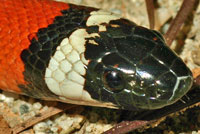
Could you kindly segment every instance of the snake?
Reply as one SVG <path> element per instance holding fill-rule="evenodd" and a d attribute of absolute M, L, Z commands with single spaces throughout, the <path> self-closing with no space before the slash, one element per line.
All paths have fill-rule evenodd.
<path fill-rule="evenodd" d="M 0 5 L 0 89 L 11 92 L 28 96 L 39 99 L 51 101 L 58 101 L 73 104 L 130 110 L 155 109 L 161 108 L 174 103 L 187 93 L 191 87 L 193 82 L 192 73 L 180 57 L 167 46 L 164 37 L 157 31 L 148 29 L 137 24 L 116 14 L 96 8 L 46 0 L 1 0 Z"/>

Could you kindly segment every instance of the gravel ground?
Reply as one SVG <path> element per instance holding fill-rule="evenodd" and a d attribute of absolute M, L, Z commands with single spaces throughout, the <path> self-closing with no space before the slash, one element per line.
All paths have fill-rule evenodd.
<path fill-rule="evenodd" d="M 80 134 L 98 134 L 103 132 L 109 129 L 116 124 L 119 117 L 121 111 L 103 108 L 81 107 L 83 106 L 77 108 L 58 115 L 52 117 L 42 122 L 38 123 L 32 127 L 33 133 L 38 134 L 67 134 L 71 133 Z M 190 16 L 182 30 L 175 41 L 173 42 L 172 49 L 176 50 L 191 69 L 200 68 L 200 7 L 197 7 L 196 13 Z M 81 4 L 93 7 L 102 8 L 115 13 L 119 14 L 124 17 L 134 21 L 139 25 L 143 26 L 148 27 L 148 19 L 145 7 L 144 0 L 128 0 L 124 1 L 118 0 L 113 1 L 109 0 L 58 0 L 77 4 Z M 41 101 L 26 97 L 6 92 L 2 92 L 0 95 L 0 114 L 8 108 L 13 114 L 18 115 L 14 119 L 10 119 L 9 123 L 11 127 L 12 127 L 21 122 L 25 121 L 36 115 L 40 112 L 48 109 L 49 102 Z M 154 128 L 147 129 L 142 132 L 139 131 L 131 133 L 154 133 L 173 134 L 177 133 L 186 134 L 195 134 L 200 133 L 200 112 L 200 107 L 194 107 L 196 108 L 189 109 L 182 114 L 176 114 L 172 116 L 167 117 L 161 124 Z M 157 0 L 156 19 L 156 29 L 161 29 L 162 33 L 167 31 L 169 24 L 167 23 L 171 18 L 175 16 L 180 6 L 182 1 L 178 0 Z"/>

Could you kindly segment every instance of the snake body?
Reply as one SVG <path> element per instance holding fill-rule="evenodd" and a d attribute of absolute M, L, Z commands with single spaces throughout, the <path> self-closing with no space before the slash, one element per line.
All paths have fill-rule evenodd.
<path fill-rule="evenodd" d="M 167 46 L 162 36 L 159 32 L 141 27 L 130 21 L 122 18 L 115 14 L 94 8 L 45 0 L 1 0 L 0 7 L 0 89 L 17 93 L 40 99 L 85 105 L 126 109 L 130 110 L 147 109 L 157 109 L 173 103 L 179 99 L 190 89 L 193 80 L 191 72 L 180 58 L 172 51 Z"/>

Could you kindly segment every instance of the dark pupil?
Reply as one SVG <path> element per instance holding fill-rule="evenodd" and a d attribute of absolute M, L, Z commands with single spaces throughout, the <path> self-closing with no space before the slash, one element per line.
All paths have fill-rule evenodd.
<path fill-rule="evenodd" d="M 109 71 L 105 73 L 105 76 L 106 82 L 109 87 L 109 89 L 110 87 L 112 91 L 117 91 L 122 89 L 123 84 L 122 80 L 123 81 L 119 73 L 115 71 Z"/>

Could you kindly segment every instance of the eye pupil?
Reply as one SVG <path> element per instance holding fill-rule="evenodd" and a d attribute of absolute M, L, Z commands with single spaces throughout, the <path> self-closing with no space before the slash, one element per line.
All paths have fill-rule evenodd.
<path fill-rule="evenodd" d="M 107 73 L 109 74 L 106 75 L 106 80 L 108 83 L 108 84 L 111 88 L 115 88 L 115 87 L 120 85 L 121 78 L 119 76 L 116 72 L 111 71 Z"/>
<path fill-rule="evenodd" d="M 107 71 L 106 73 L 105 71 L 104 77 L 107 85 L 110 89 L 110 90 L 114 92 L 121 91 L 123 87 L 123 81 L 121 76 L 118 72 L 114 71 Z"/>

